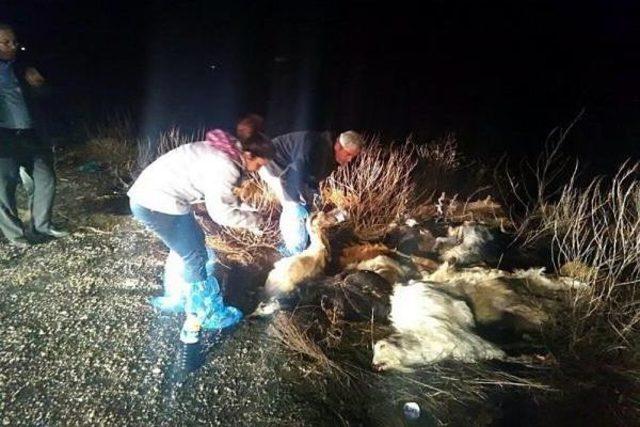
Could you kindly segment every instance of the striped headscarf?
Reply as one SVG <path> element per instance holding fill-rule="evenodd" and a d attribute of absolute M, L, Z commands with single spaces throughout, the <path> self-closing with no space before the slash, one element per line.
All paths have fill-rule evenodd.
<path fill-rule="evenodd" d="M 224 153 L 233 160 L 238 163 L 242 163 L 241 156 L 241 151 L 238 140 L 236 138 L 224 131 L 219 129 L 215 129 L 207 131 L 205 141 L 208 145 Z"/>

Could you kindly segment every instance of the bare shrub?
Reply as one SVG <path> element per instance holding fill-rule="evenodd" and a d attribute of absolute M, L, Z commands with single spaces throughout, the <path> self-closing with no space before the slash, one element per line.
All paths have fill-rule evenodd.
<path fill-rule="evenodd" d="M 544 225 L 545 212 L 556 202 L 567 182 L 575 182 L 579 168 L 579 164 L 563 155 L 561 149 L 570 131 L 585 111 L 581 111 L 573 121 L 565 128 L 554 128 L 546 138 L 543 149 L 536 159 L 534 163 L 524 160 L 516 172 L 511 171 L 506 158 L 503 167 L 499 163 L 494 170 L 494 176 L 497 186 L 506 205 L 511 207 L 510 213 L 513 224 L 517 224 L 517 233 L 519 241 L 524 247 L 538 240 L 548 232 Z"/>
<path fill-rule="evenodd" d="M 382 237 L 387 231 L 390 224 L 407 215 L 415 208 L 416 188 L 412 175 L 416 165 L 415 146 L 410 143 L 385 147 L 374 139 L 367 146 L 354 162 L 348 166 L 336 169 L 321 185 L 321 192 L 324 204 L 332 205 L 347 211 L 356 235 L 365 240 L 372 240 Z"/>
<path fill-rule="evenodd" d="M 416 145 L 416 152 L 420 160 L 426 164 L 430 169 L 436 169 L 440 172 L 451 172 L 460 168 L 463 160 L 458 149 L 457 139 L 454 134 L 448 134 L 444 137 L 422 145 Z M 413 142 L 410 136 L 409 141 Z"/>
<path fill-rule="evenodd" d="M 519 243 L 524 246 L 547 245 L 550 257 L 557 270 L 588 284 L 587 290 L 573 294 L 569 307 L 555 331 L 549 335 L 550 342 L 560 354 L 581 359 L 608 360 L 613 357 L 620 366 L 626 363 L 637 364 L 638 328 L 640 320 L 640 205 L 640 164 L 625 163 L 612 178 L 599 177 L 582 186 L 578 184 L 578 164 L 569 168 L 571 162 L 562 156 L 559 148 L 580 115 L 564 130 L 554 130 L 547 139 L 544 150 L 533 165 L 525 164 L 525 174 L 507 174 L 510 190 L 522 209 L 514 219 L 518 229 Z M 533 181 L 534 186 L 527 186 L 527 181 Z"/>

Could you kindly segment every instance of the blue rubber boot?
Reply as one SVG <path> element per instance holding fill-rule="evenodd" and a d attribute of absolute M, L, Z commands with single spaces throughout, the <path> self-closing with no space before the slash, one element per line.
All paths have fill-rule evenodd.
<path fill-rule="evenodd" d="M 189 295 L 186 299 L 185 310 L 187 317 L 184 323 L 181 331 L 180 338 L 183 343 L 190 344 L 198 342 L 199 336 L 201 330 L 217 330 L 232 326 L 240 321 L 243 315 L 241 311 L 234 307 L 225 305 L 220 294 L 220 288 L 217 280 L 212 275 L 204 281 L 191 283 L 191 291 Z"/>
<path fill-rule="evenodd" d="M 155 297 L 151 299 L 151 304 L 156 308 L 164 312 L 177 313 L 183 312 L 185 308 L 185 302 L 191 291 L 191 285 L 184 279 L 185 271 L 184 262 L 180 256 L 174 251 L 170 251 L 169 255 L 165 263 L 164 276 L 164 295 L 160 297 Z M 213 276 L 217 258 L 212 249 L 207 248 L 207 254 L 208 258 L 205 266 L 208 278 Z"/>
<path fill-rule="evenodd" d="M 165 264 L 163 281 L 164 283 L 164 295 L 159 297 L 152 298 L 150 302 L 156 308 L 162 311 L 176 313 L 182 312 L 184 309 L 185 298 L 190 291 L 190 284 L 184 280 L 184 263 L 181 257 L 175 251 L 170 251 Z"/>
<path fill-rule="evenodd" d="M 209 314 L 204 320 L 202 324 L 202 329 L 207 330 L 217 330 L 226 328 L 236 324 L 243 318 L 243 313 L 235 307 L 229 305 L 225 305 L 221 296 L 218 295 L 213 298 L 212 305 L 212 309 Z"/>
<path fill-rule="evenodd" d="M 294 255 L 295 253 L 290 252 L 286 245 L 282 244 L 276 248 L 279 254 L 283 256 L 284 257 L 288 257 Z"/>

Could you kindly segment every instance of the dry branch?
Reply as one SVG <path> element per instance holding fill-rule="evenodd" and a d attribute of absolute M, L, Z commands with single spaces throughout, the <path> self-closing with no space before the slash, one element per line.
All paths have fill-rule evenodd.
<path fill-rule="evenodd" d="M 376 141 L 372 141 L 352 165 L 338 169 L 321 184 L 321 192 L 324 204 L 338 207 L 348 212 L 350 221 L 357 236 L 364 240 L 372 240 L 382 237 L 387 231 L 390 224 L 405 216 L 409 215 L 415 207 L 416 186 L 411 177 L 417 163 L 414 157 L 415 145 L 408 143 L 400 146 L 384 147 Z"/>

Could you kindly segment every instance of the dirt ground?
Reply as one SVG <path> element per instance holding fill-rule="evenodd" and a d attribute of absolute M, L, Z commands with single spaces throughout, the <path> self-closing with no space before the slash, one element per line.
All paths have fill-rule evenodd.
<path fill-rule="evenodd" d="M 150 297 L 161 293 L 161 271 L 166 252 L 160 243 L 128 216 L 127 200 L 113 190 L 105 173 L 80 173 L 76 168 L 65 167 L 58 170 L 59 180 L 55 211 L 56 223 L 72 232 L 71 237 L 45 242 L 24 250 L 11 247 L 4 240 L 0 245 L 0 418 L 4 425 L 165 425 L 188 424 L 233 425 L 302 425 L 330 419 L 320 408 L 297 397 L 294 370 L 275 343 L 265 332 L 268 325 L 263 322 L 246 322 L 223 336 L 207 336 L 200 348 L 185 349 L 178 341 L 181 318 L 156 313 L 147 302 Z"/>

